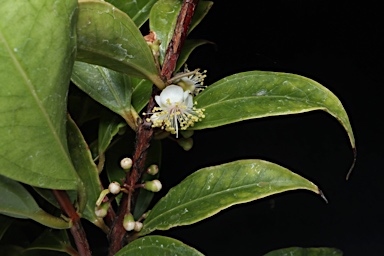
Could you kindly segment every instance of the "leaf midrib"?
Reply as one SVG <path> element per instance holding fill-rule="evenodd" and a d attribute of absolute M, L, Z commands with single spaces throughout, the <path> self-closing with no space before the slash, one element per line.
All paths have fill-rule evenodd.
<path fill-rule="evenodd" d="M 64 158 L 68 162 L 69 166 L 73 167 L 70 159 L 55 129 L 50 118 L 34 89 L 34 87 L 32 83 L 32 79 L 28 79 L 28 76 L 18 59 L 10 48 L 9 44 L 1 31 L 0 32 L 0 39 L 5 47 L 15 67 L 19 72 L 25 85 L 32 96 L 33 99 L 43 115 L 48 127 L 52 134 L 54 139 L 58 145 L 61 151 L 65 157 Z M 74 169 L 72 173 L 76 173 Z"/>
<path fill-rule="evenodd" d="M 149 222 L 145 224 L 147 225 L 155 220 L 168 213 L 176 210 L 180 208 L 187 208 L 185 207 L 191 204 L 199 201 L 225 193 L 229 193 L 243 188 L 247 188 L 255 186 L 258 186 L 254 183 L 246 185 L 242 185 L 241 187 L 236 187 L 215 192 L 205 196 L 197 198 L 191 201 L 178 205 L 175 207 L 160 214 L 159 214 Z M 288 190 L 299 189 L 305 189 L 309 190 L 309 188 L 307 187 L 299 187 L 291 188 Z M 234 204 L 241 204 L 240 203 L 248 202 L 250 200 L 249 199 L 243 199 L 245 200 L 238 201 Z M 263 195 L 264 198 L 274 193 L 266 193 L 265 196 Z M 255 198 L 250 199 L 251 200 L 255 200 L 263 197 L 255 197 Z M 220 207 L 222 208 L 218 208 L 216 212 L 219 211 L 224 208 Z M 228 205 L 230 206 L 233 205 L 233 204 Z M 185 196 L 185 195 L 186 194 L 182 195 Z"/>

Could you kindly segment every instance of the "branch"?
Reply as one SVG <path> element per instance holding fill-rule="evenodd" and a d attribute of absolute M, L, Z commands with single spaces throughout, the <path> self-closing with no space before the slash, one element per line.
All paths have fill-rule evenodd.
<path fill-rule="evenodd" d="M 176 67 L 177 61 L 179 57 L 180 53 L 185 41 L 187 34 L 198 0 L 184 0 L 177 21 L 174 33 L 172 38 L 167 48 L 166 54 L 164 58 L 163 66 L 161 71 L 161 75 L 164 81 L 168 81 L 171 77 Z"/>
<path fill-rule="evenodd" d="M 91 256 L 91 252 L 89 246 L 85 233 L 80 221 L 80 217 L 77 213 L 70 200 L 66 192 L 62 190 L 52 190 L 53 193 L 62 210 L 70 219 L 72 223 L 70 230 L 75 242 L 78 251 L 80 256 Z"/>
<path fill-rule="evenodd" d="M 134 206 L 134 187 L 145 170 L 145 162 L 148 148 L 153 135 L 152 122 L 147 122 L 145 117 L 139 125 L 136 136 L 135 151 L 133 158 L 133 165 L 130 172 L 127 175 L 123 186 L 129 191 L 128 195 L 124 193 L 119 208 L 118 215 L 114 222 L 108 238 L 111 243 L 109 250 L 109 255 L 111 256 L 117 253 L 128 241 L 124 237 L 126 233 L 125 229 L 123 227 L 124 216 L 132 210 Z M 168 81 L 175 70 L 177 61 L 186 38 L 189 26 L 198 0 L 184 0 L 177 21 L 173 37 L 168 46 L 164 60 L 163 66 L 161 71 L 161 75 L 164 81 Z M 158 94 L 158 88 L 153 85 L 152 95 L 147 107 L 147 113 L 151 113 L 155 105 L 154 96 Z"/>

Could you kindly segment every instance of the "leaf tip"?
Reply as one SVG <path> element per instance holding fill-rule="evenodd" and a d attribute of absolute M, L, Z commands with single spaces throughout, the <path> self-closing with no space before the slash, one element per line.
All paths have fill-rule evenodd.
<path fill-rule="evenodd" d="M 318 190 L 318 194 L 322 197 L 320 198 L 324 199 L 325 202 L 328 203 L 328 201 L 323 192 L 319 189 Z"/>
<path fill-rule="evenodd" d="M 346 176 L 346 180 L 349 180 L 350 174 L 351 176 L 352 171 L 354 168 L 356 162 L 357 156 L 357 151 L 355 147 L 353 149 L 353 161 L 351 166 Z"/>

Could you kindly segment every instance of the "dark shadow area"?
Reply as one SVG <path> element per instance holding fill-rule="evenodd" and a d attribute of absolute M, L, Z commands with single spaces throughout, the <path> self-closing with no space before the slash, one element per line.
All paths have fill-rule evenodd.
<path fill-rule="evenodd" d="M 194 148 L 189 152 L 181 152 L 175 143 L 165 142 L 162 174 L 165 191 L 178 183 L 189 174 L 198 169 L 239 159 L 258 158 L 275 162 L 300 174 L 317 184 L 323 191 L 330 203 L 325 203 L 320 197 L 305 191 L 297 191 L 286 193 L 227 209 L 205 221 L 188 227 L 179 227 L 159 234 L 172 236 L 200 250 L 207 255 L 261 255 L 275 249 L 294 246 L 309 247 L 335 247 L 343 250 L 344 255 L 384 255 L 383 214 L 382 205 L 384 197 L 382 181 L 384 174 L 382 164 L 384 138 L 382 134 L 383 127 L 381 119 L 381 96 L 383 61 L 382 54 L 383 40 L 380 7 L 367 3 L 361 4 L 348 1 L 329 1 L 278 0 L 272 1 L 216 1 L 208 16 L 192 33 L 191 37 L 207 39 L 216 43 L 216 48 L 209 45 L 198 48 L 188 61 L 190 69 L 199 68 L 208 70 L 207 85 L 230 74 L 252 70 L 280 71 L 300 74 L 316 80 L 328 88 L 339 97 L 350 117 L 357 143 L 357 163 L 349 181 L 344 180 L 352 161 L 352 153 L 346 133 L 337 120 L 324 112 L 319 111 L 296 115 L 259 119 L 196 132 L 194 138 Z"/>

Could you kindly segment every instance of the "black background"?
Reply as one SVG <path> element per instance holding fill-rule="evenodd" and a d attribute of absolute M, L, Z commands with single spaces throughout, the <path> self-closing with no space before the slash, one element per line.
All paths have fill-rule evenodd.
<path fill-rule="evenodd" d="M 272 250 L 291 246 L 312 247 L 322 246 L 339 248 L 347 255 L 384 255 L 383 187 L 382 146 L 382 75 L 384 66 L 382 56 L 383 30 L 380 24 L 382 12 L 378 4 L 368 2 L 288 0 L 252 1 L 239 0 L 235 1 L 216 1 L 208 15 L 191 34 L 191 38 L 202 38 L 215 42 L 216 46 L 202 46 L 193 53 L 188 63 L 190 69 L 200 68 L 208 70 L 207 85 L 229 75 L 243 71 L 258 70 L 288 72 L 303 75 L 318 81 L 339 97 L 350 117 L 357 145 L 357 163 L 349 181 L 345 180 L 353 155 L 346 132 L 336 119 L 321 110 L 304 114 L 256 119 L 213 129 L 195 132 L 193 149 L 189 152 L 184 152 L 174 143 L 165 140 L 164 158 L 162 172 L 163 193 L 194 171 L 203 167 L 245 158 L 260 158 L 280 164 L 316 183 L 323 191 L 329 202 L 325 203 L 318 195 L 302 190 L 285 193 L 229 208 L 206 220 L 190 226 L 173 228 L 156 234 L 172 236 L 196 248 L 207 255 L 262 255 Z"/>

